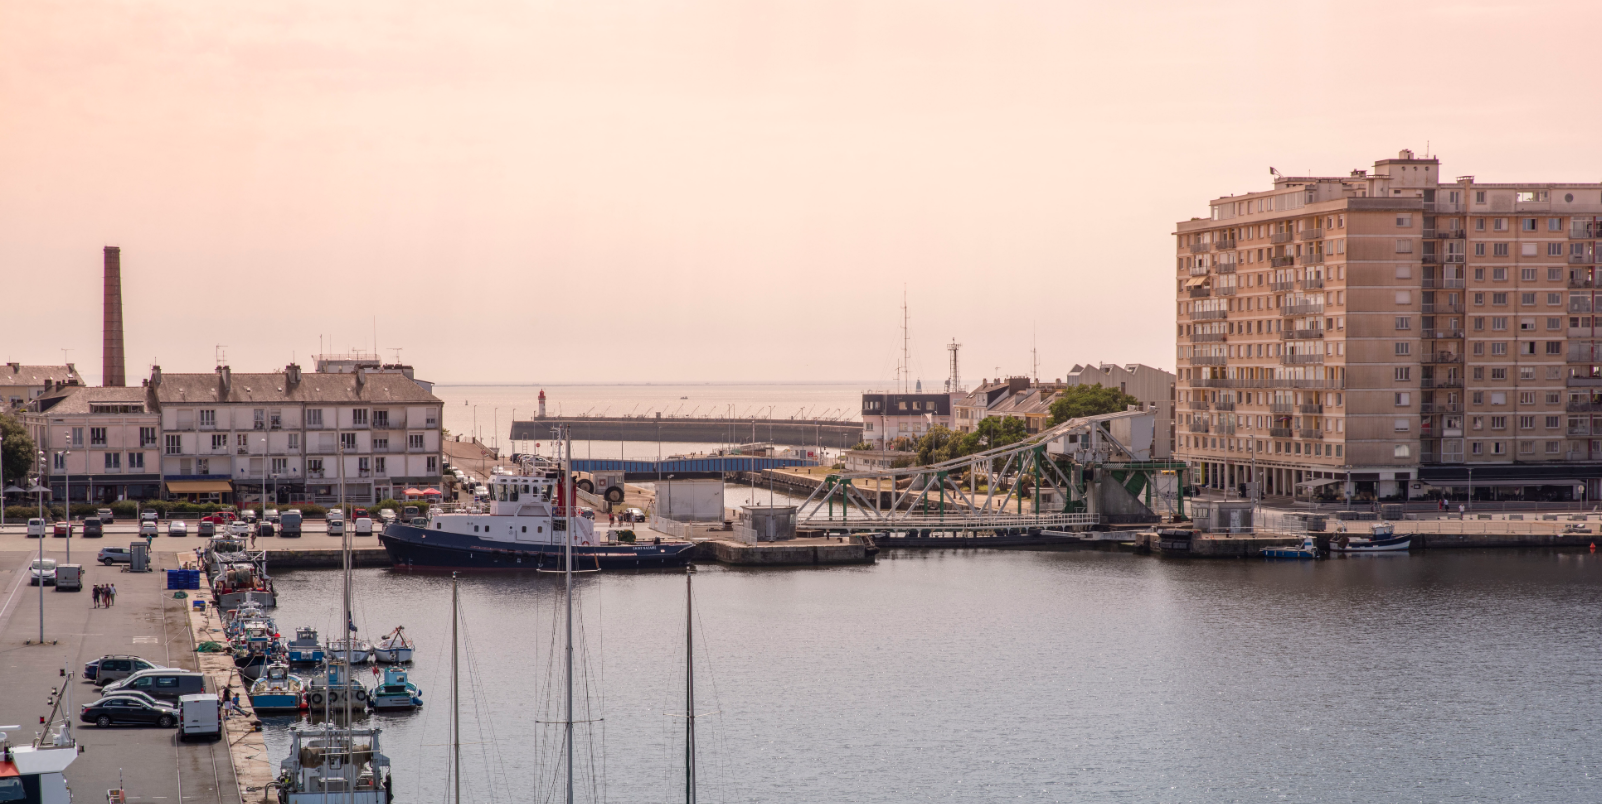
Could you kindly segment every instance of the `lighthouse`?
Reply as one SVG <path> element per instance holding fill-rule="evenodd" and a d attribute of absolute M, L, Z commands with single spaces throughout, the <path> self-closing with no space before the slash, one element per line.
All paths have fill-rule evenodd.
<path fill-rule="evenodd" d="M 538 401 L 538 418 L 546 418 L 546 396 L 543 389 L 539 392 Z"/>

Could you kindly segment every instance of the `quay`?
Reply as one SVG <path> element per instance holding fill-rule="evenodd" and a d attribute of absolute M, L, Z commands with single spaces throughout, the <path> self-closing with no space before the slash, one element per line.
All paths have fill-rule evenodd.
<path fill-rule="evenodd" d="M 759 440 L 790 446 L 811 446 L 833 449 L 846 449 L 862 440 L 862 422 L 831 419 L 807 419 L 652 417 L 556 416 L 511 423 L 510 438 L 516 441 L 548 442 L 552 440 L 551 428 L 561 425 L 569 428 L 573 439 L 579 441 L 615 441 L 701 443 L 725 444 Z"/>

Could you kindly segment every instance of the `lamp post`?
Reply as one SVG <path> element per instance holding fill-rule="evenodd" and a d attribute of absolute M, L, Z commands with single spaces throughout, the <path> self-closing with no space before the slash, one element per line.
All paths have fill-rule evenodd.
<path fill-rule="evenodd" d="M 70 454 L 70 450 L 64 450 L 60 453 L 64 477 L 64 513 L 67 531 L 66 554 L 66 562 L 71 563 L 70 551 L 72 532 L 70 481 L 70 472 L 67 468 L 67 459 Z"/>
<path fill-rule="evenodd" d="M 36 477 L 34 490 L 38 499 L 41 527 L 38 564 L 39 568 L 39 641 L 42 646 L 44 639 L 44 602 L 43 587 L 44 553 L 43 548 L 46 537 L 44 531 L 44 510 L 42 500 L 45 489 Z M 38 463 L 42 474 L 45 463 L 45 452 L 41 450 L 38 454 Z"/>

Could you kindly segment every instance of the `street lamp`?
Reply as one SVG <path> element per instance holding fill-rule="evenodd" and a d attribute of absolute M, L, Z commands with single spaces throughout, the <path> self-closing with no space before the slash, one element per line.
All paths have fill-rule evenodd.
<path fill-rule="evenodd" d="M 67 535 L 66 552 L 66 562 L 70 563 L 71 559 L 70 554 L 72 531 L 70 488 L 70 472 L 67 468 L 67 458 L 70 454 L 70 450 L 63 450 L 60 454 L 64 477 L 64 514 L 66 522 Z"/>

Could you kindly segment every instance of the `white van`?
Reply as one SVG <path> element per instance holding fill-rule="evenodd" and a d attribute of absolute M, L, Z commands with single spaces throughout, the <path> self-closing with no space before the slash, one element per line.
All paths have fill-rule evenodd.
<path fill-rule="evenodd" d="M 353 535 L 358 536 L 372 536 L 373 532 L 374 524 L 372 519 L 368 517 L 360 517 L 354 520 L 354 526 Z"/>
<path fill-rule="evenodd" d="M 46 520 L 39 518 L 29 518 L 27 524 L 27 532 L 26 534 L 28 538 L 44 538 L 48 527 Z"/>
<path fill-rule="evenodd" d="M 180 740 L 198 737 L 217 738 L 221 737 L 221 724 L 219 713 L 221 706 L 217 696 L 206 693 L 181 695 L 178 702 L 180 711 L 179 734 Z"/>

